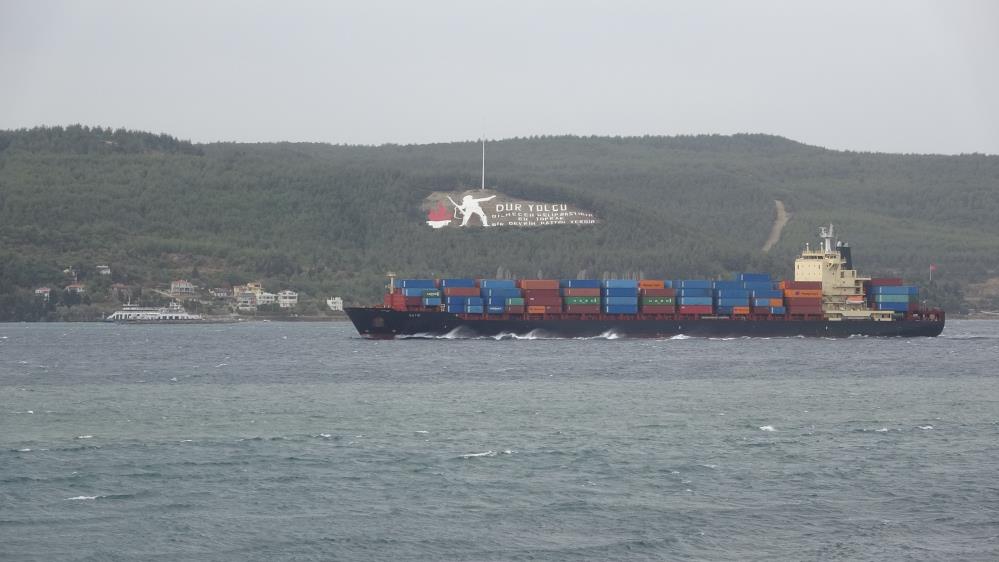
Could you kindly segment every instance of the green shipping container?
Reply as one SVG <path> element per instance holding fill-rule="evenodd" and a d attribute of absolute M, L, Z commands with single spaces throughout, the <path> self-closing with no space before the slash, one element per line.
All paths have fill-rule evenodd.
<path fill-rule="evenodd" d="M 523 297 L 511 297 L 506 299 L 506 306 L 524 306 L 525 302 Z"/>
<path fill-rule="evenodd" d="M 441 291 L 435 289 L 433 290 L 426 290 L 422 293 L 424 298 L 437 298 L 441 297 Z"/>
<path fill-rule="evenodd" d="M 641 305 L 665 305 L 667 306 L 676 304 L 675 303 L 674 297 L 641 297 Z"/>
<path fill-rule="evenodd" d="M 564 304 L 569 305 L 600 305 L 600 297 L 596 296 L 590 297 L 563 297 Z"/>
<path fill-rule="evenodd" d="M 910 302 L 911 296 L 909 295 L 882 294 L 875 296 L 875 302 L 901 303 L 905 303 Z"/>

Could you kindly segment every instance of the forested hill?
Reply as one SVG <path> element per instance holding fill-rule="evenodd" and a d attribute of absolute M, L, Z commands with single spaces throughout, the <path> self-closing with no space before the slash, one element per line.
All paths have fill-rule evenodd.
<path fill-rule="evenodd" d="M 479 185 L 480 147 L 474 142 L 403 146 L 340 146 L 300 143 L 195 145 L 166 135 L 85 127 L 0 131 L 0 294 L 11 295 L 44 284 L 62 287 L 62 268 L 75 264 L 82 272 L 96 264 L 110 264 L 116 281 L 150 286 L 183 276 L 207 287 L 256 279 L 317 297 L 340 294 L 350 303 L 377 300 L 389 269 L 405 276 L 493 276 L 501 268 L 521 277 L 642 273 L 652 277 L 714 277 L 742 270 L 764 270 L 790 277 L 793 259 L 805 242 L 816 242 L 817 226 L 831 222 L 854 249 L 855 262 L 864 273 L 878 276 L 899 275 L 925 283 L 930 264 L 936 264 L 935 280 L 966 285 L 999 276 L 999 157 L 875 154 L 832 151 L 766 135 L 651 137 L 550 137 L 510 139 L 487 144 L 487 184 L 511 196 L 540 201 L 562 200 L 596 212 L 603 222 L 595 226 L 557 226 L 529 229 L 429 229 L 419 205 L 431 191 Z M 783 201 L 793 216 L 769 255 L 760 251 L 775 219 L 775 199 Z"/>

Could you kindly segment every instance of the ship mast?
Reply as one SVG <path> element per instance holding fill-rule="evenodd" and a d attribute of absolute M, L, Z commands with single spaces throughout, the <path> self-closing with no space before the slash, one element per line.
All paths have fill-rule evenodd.
<path fill-rule="evenodd" d="M 486 141 L 483 137 L 482 144 L 482 158 L 481 179 L 481 183 L 480 190 L 484 190 L 485 174 L 485 145 Z"/>

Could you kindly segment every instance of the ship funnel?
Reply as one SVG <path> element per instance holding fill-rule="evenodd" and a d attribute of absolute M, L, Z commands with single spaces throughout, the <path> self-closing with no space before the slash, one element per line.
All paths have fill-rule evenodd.
<path fill-rule="evenodd" d="M 851 249 L 848 243 L 842 243 L 839 247 L 841 258 L 844 260 L 846 269 L 854 269 L 852 261 L 852 254 Z"/>

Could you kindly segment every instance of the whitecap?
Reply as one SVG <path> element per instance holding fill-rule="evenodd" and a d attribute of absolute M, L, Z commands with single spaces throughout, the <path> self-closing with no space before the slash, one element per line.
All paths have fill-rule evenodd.
<path fill-rule="evenodd" d="M 314 436 L 314 437 L 326 439 L 330 439 L 332 436 L 332 434 L 326 433 L 320 433 Z"/>
<path fill-rule="evenodd" d="M 932 430 L 935 428 L 931 425 L 926 425 L 924 426 L 918 426 L 919 429 L 924 430 Z"/>
<path fill-rule="evenodd" d="M 30 452 L 33 450 L 30 448 L 23 448 L 16 451 L 21 452 Z"/>
<path fill-rule="evenodd" d="M 775 429 L 772 425 L 764 425 L 766 426 L 761 426 L 758 428 L 762 431 L 772 432 L 776 430 Z"/>
<path fill-rule="evenodd" d="M 230 365 L 227 363 L 221 363 L 217 365 L 214 367 L 218 368 Z"/>
<path fill-rule="evenodd" d="M 503 451 L 503 454 L 510 455 L 514 454 L 516 451 L 508 449 Z"/>
<path fill-rule="evenodd" d="M 684 334 L 679 334 L 668 338 L 671 340 L 682 340 L 691 339 L 691 336 L 688 336 Z"/>
<path fill-rule="evenodd" d="M 887 427 L 883 427 L 874 431 L 878 432 L 887 432 L 889 431 Z"/>
<path fill-rule="evenodd" d="M 93 438 L 93 435 L 79 435 L 81 436 L 77 436 L 76 439 L 89 439 Z"/>
<path fill-rule="evenodd" d="M 461 455 L 460 457 L 465 459 L 481 457 L 493 457 L 497 455 L 496 451 L 491 450 L 479 453 L 470 453 Z"/>
<path fill-rule="evenodd" d="M 428 434 L 429 432 L 430 431 L 422 430 L 417 430 L 413 432 L 419 434 Z"/>
<path fill-rule="evenodd" d="M 68 501 L 73 500 L 94 500 L 102 496 L 81 496 L 83 495 L 69 498 L 64 499 Z"/>

